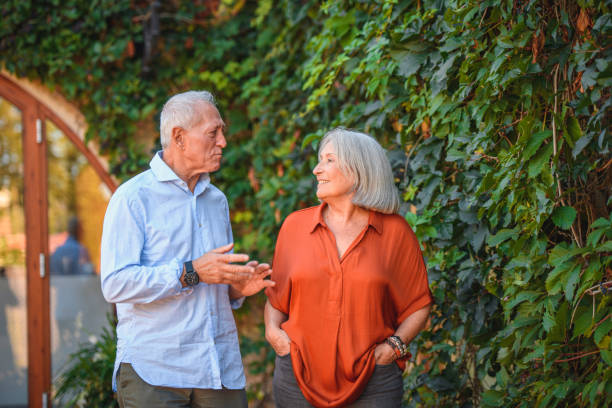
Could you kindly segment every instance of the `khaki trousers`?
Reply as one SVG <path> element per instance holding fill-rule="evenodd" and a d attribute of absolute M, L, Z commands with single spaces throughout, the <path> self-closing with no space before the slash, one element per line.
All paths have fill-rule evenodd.
<path fill-rule="evenodd" d="M 220 390 L 212 389 L 195 389 L 154 386 L 147 383 L 141 379 L 129 363 L 121 363 L 117 375 L 117 391 L 119 406 L 123 408 L 149 408 L 182 407 L 207 408 L 247 408 L 247 399 L 245 389 L 233 390 L 225 388 Z"/>

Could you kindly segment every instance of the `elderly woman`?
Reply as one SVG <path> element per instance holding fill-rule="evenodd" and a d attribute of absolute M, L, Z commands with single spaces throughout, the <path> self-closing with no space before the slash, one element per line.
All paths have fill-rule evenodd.
<path fill-rule="evenodd" d="M 335 129 L 325 135 L 319 146 L 319 161 L 313 171 L 318 181 L 317 195 L 322 205 L 295 212 L 286 219 L 279 233 L 274 257 L 272 278 L 277 285 L 266 290 L 268 298 L 265 310 L 266 338 L 277 353 L 273 384 L 277 407 L 337 407 L 350 405 L 356 407 L 397 407 L 401 405 L 403 390 L 402 372 L 409 356 L 407 344 L 425 327 L 432 299 L 428 286 L 426 270 L 418 241 L 406 221 L 398 214 L 399 200 L 390 165 L 383 149 L 373 138 L 365 134 L 343 129 Z"/>

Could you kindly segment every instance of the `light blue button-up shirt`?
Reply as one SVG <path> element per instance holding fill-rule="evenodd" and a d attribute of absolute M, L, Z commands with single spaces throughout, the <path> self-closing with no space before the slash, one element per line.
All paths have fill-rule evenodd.
<path fill-rule="evenodd" d="M 246 387 L 234 317 L 231 309 L 239 307 L 245 298 L 230 302 L 227 285 L 199 283 L 196 287 L 183 288 L 179 280 L 185 261 L 194 259 L 213 249 L 233 242 L 227 200 L 223 193 L 211 184 L 208 174 L 201 175 L 193 193 L 162 159 L 159 151 L 150 162 L 151 168 L 121 185 L 111 198 L 105 215 L 101 248 L 101 287 L 106 301 L 117 304 L 117 353 L 113 376 L 113 389 L 116 390 L 116 373 L 121 362 L 130 363 L 139 376 L 149 384 L 179 388 L 240 389 Z"/>

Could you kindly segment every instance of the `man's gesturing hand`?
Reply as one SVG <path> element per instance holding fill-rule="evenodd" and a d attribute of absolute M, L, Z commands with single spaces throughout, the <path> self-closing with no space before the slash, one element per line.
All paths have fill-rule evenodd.
<path fill-rule="evenodd" d="M 212 284 L 231 284 L 243 281 L 249 279 L 255 272 L 255 267 L 248 265 L 243 265 L 231 264 L 237 262 L 248 262 L 249 256 L 245 254 L 234 254 L 228 253 L 233 247 L 233 243 L 227 245 L 214 249 L 198 258 L 192 261 L 195 272 L 197 273 L 201 282 Z"/>
<path fill-rule="evenodd" d="M 265 263 L 260 264 L 256 261 L 250 261 L 245 265 L 254 267 L 255 271 L 251 276 L 251 277 L 240 282 L 233 283 L 230 287 L 230 298 L 233 299 L 244 296 L 250 296 L 267 287 L 271 287 L 275 285 L 275 282 L 265 278 L 269 276 L 272 272 L 269 264 Z"/>

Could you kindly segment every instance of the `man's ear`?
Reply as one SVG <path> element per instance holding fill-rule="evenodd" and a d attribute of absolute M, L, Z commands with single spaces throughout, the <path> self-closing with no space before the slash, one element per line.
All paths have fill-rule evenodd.
<path fill-rule="evenodd" d="M 171 136 L 172 141 L 178 148 L 182 150 L 184 147 L 183 143 L 184 133 L 184 129 L 180 127 L 177 126 L 172 128 L 172 138 Z"/>

